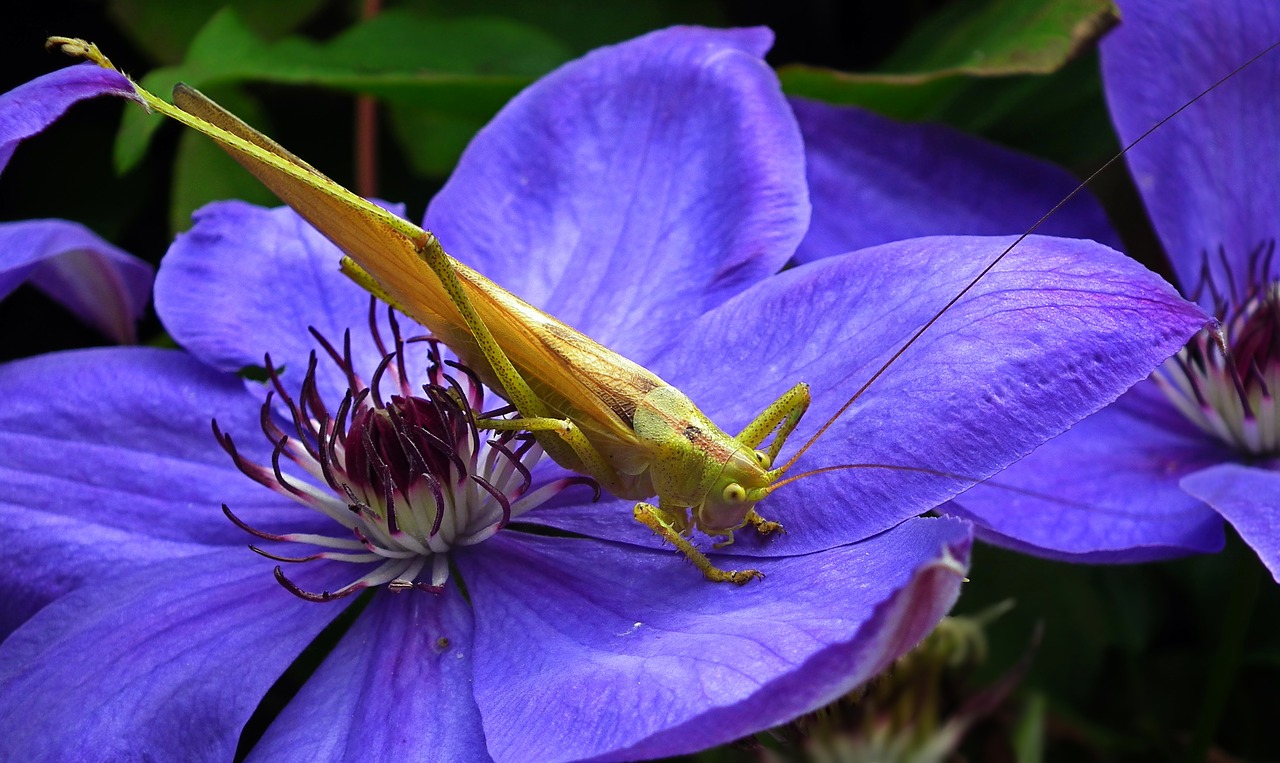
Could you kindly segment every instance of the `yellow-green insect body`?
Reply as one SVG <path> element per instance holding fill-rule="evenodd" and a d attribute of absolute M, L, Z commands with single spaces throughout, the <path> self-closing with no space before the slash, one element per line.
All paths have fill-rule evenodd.
<path fill-rule="evenodd" d="M 781 528 L 755 514 L 754 505 L 772 489 L 790 464 L 774 469 L 771 464 L 809 405 L 808 385 L 797 384 L 734 437 L 704 416 L 687 396 L 646 369 L 599 344 L 448 256 L 434 235 L 348 191 L 195 90 L 179 84 L 171 105 L 134 84 L 135 91 L 147 106 L 210 137 L 346 254 L 342 269 L 357 282 L 429 329 L 488 385 L 516 406 L 519 418 L 480 420 L 482 428 L 531 431 L 556 463 L 595 478 L 603 488 L 620 497 L 638 501 L 633 516 L 682 551 L 711 580 L 743 583 L 761 574 L 755 570 L 718 570 L 687 538 L 693 528 L 731 543 L 734 531 L 748 524 L 764 534 Z M 93 44 L 67 38 L 50 38 L 49 44 L 108 68 L 115 69 Z M 756 450 L 772 434 L 776 436 L 765 451 Z M 657 507 L 641 500 L 657 495 Z"/>

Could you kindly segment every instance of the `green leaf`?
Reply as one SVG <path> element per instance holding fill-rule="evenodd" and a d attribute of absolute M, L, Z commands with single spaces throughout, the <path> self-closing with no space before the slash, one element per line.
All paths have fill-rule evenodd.
<path fill-rule="evenodd" d="M 317 51 L 329 64 L 364 73 L 379 71 L 445 75 L 506 76 L 538 77 L 572 55 L 556 40 L 523 24 L 503 18 L 473 18 L 441 19 L 406 11 L 389 11 L 352 28 Z"/>
<path fill-rule="evenodd" d="M 1118 19 L 1112 0 L 968 0 L 945 7 L 920 25 L 882 66 L 884 71 L 929 78 L 957 74 L 984 76 L 1048 73 L 1056 70 L 1113 26 Z"/>
<path fill-rule="evenodd" d="M 1017 723 L 1012 740 L 1017 763 L 1042 763 L 1045 746 L 1045 729 L 1048 704 L 1045 695 L 1040 692 L 1032 692 L 1028 697 L 1022 714 Z"/>
<path fill-rule="evenodd" d="M 190 225 L 192 212 L 212 201 L 234 198 L 272 207 L 279 202 L 276 197 L 213 142 L 192 130 L 184 130 L 179 142 L 174 165 L 172 195 L 169 214 L 170 231 L 177 232 L 187 229 Z M 252 123 L 262 125 L 265 119 L 253 102 L 237 90 L 223 88 L 214 94 L 220 103 Z"/>
<path fill-rule="evenodd" d="M 784 90 L 789 94 L 842 105 L 858 105 L 898 119 L 909 120 L 936 119 L 938 114 L 951 102 L 961 100 L 966 83 L 962 77 L 947 77 L 926 81 L 908 81 L 889 76 L 869 74 L 852 74 L 802 65 L 788 65 L 778 71 Z"/>
<path fill-rule="evenodd" d="M 324 45 L 292 37 L 276 43 L 264 43 L 230 10 L 219 14 L 199 33 L 182 65 L 152 71 L 140 83 L 151 92 L 166 93 L 179 81 L 200 89 L 254 82 L 323 87 L 380 97 L 392 102 L 428 107 L 440 114 L 483 122 L 524 86 L 571 55 L 568 50 L 545 34 L 503 19 L 430 19 L 410 12 L 390 11 L 357 26 Z M 123 171 L 139 161 L 160 121 L 138 110 L 127 113 L 116 147 L 116 165 Z"/>
<path fill-rule="evenodd" d="M 932 118 L 940 108 L 963 98 L 970 79 L 1055 72 L 1116 23 L 1117 15 L 1112 0 L 968 0 L 948 6 L 921 24 L 876 73 L 851 73 L 804 65 L 784 66 L 779 72 L 786 92 L 835 103 L 858 104 L 901 118 Z"/>
<path fill-rule="evenodd" d="M 464 115 L 444 113 L 430 107 L 393 104 L 388 110 L 389 122 L 400 144 L 404 149 L 415 171 L 424 175 L 440 177 L 446 175 L 456 164 L 463 150 L 474 135 L 486 123 L 487 119 Z"/>
<path fill-rule="evenodd" d="M 1056 72 L 1046 75 L 988 79 L 972 78 L 957 92 L 957 96 L 939 107 L 931 118 L 1072 168 L 1083 175 L 1092 171 L 1118 151 L 1101 87 L 1096 54 L 1091 53 L 1072 61 Z"/>
<path fill-rule="evenodd" d="M 112 19 L 134 44 L 158 61 L 172 63 L 180 61 L 184 51 L 202 27 L 223 7 L 234 8 L 245 21 L 248 27 L 264 38 L 277 38 L 291 31 L 308 18 L 323 4 L 325 0 L 276 0 L 266 3 L 253 0 L 139 0 L 109 0 L 108 12 Z"/>
<path fill-rule="evenodd" d="M 605 44 L 621 41 L 661 28 L 677 24 L 693 24 L 709 26 L 728 26 L 729 22 L 720 3 L 709 0 L 630 0 L 625 3 L 603 3 L 596 0 L 543 0 L 534 4 L 524 0 L 490 0 L 485 3 L 485 13 L 505 17 L 545 32 L 564 42 L 575 52 L 581 53 Z M 458 18 L 476 14 L 475 0 L 407 0 L 408 7 L 442 18 Z"/>

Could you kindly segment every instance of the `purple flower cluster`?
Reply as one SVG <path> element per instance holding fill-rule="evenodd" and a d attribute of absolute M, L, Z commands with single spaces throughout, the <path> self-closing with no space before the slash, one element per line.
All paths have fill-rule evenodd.
<path fill-rule="evenodd" d="M 250 753 L 250 759 L 622 760 L 678 754 L 733 740 L 819 707 L 875 675 L 922 638 L 953 604 L 966 569 L 973 526 L 959 518 L 920 517 L 1115 399 L 1200 331 L 1206 316 L 1147 270 L 1094 241 L 1032 237 L 1011 252 L 882 375 L 795 468 L 865 464 L 788 484 L 759 508 L 789 529 L 781 538 L 747 539 L 709 555 L 725 566 L 759 568 L 767 579 L 742 587 L 712 585 L 632 520 L 629 503 L 593 495 L 518 440 L 481 441 L 456 402 L 476 398 L 461 370 L 449 381 L 421 343 L 401 344 L 384 317 L 369 324 L 368 297 L 336 272 L 338 251 L 290 211 L 229 202 L 207 206 L 168 252 L 154 287 L 158 314 L 185 352 L 142 349 L 97 350 L 37 357 L 0 367 L 1 523 L 9 549 L 0 565 L 0 721 L 7 752 L 19 759 L 230 759 L 244 724 L 282 671 L 357 598 L 363 608 Z M 974 233 L 1006 232 L 997 205 L 965 205 L 966 185 L 927 176 L 965 162 L 921 160 L 875 173 L 879 196 L 855 168 L 868 140 L 925 133 L 812 103 L 788 104 L 763 58 L 769 33 L 681 28 L 654 33 L 567 64 L 520 95 L 475 139 L 425 219 L 454 256 L 681 388 L 717 423 L 733 432 L 798 380 L 811 383 L 815 402 L 794 436 L 801 443 L 1013 239 L 942 235 L 897 242 L 894 228 L 831 249 L 849 218 L 920 213 L 909 189 L 935 185 Z M 1002 163 L 981 185 L 1026 198 L 1052 198 L 1071 182 L 1041 166 L 965 142 Z M 121 91 L 116 75 L 82 65 L 28 85 L 53 92 L 71 80 L 87 83 L 81 95 Z M 234 374 L 269 355 L 274 394 Z M 1098 228 L 1101 216 L 1087 203 L 1062 224 Z M 377 590 L 320 604 L 307 600 L 356 587 Z M 262 557 L 244 550 L 249 528 Z"/>
<path fill-rule="evenodd" d="M 1220 549 L 1224 516 L 1280 581 L 1280 473 L 1276 471 L 1280 410 L 1275 403 L 1280 376 L 1280 260 L 1274 256 L 1280 222 L 1280 56 L 1273 50 L 1221 85 L 1133 148 L 1125 157 L 1183 292 L 1214 314 L 1221 327 L 1201 334 L 1159 373 L 1000 476 L 999 483 L 1014 490 L 980 487 L 962 497 L 955 513 L 978 522 L 980 536 L 1004 545 L 1058 558 L 1109 561 L 1138 561 Z M 1268 4 L 1184 0 L 1174 3 L 1128 0 L 1120 3 L 1125 23 L 1102 42 L 1103 75 L 1112 115 L 1122 141 L 1130 142 L 1280 38 L 1280 9 Z"/>

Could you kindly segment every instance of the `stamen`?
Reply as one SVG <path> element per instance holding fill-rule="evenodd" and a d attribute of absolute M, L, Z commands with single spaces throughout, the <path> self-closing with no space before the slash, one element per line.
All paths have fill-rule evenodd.
<path fill-rule="evenodd" d="M 388 309 L 388 321 L 392 331 L 394 346 L 393 354 L 396 359 L 396 363 L 402 396 L 407 398 L 412 396 L 412 389 L 408 383 L 408 374 L 406 366 L 406 355 L 404 351 L 404 343 L 394 311 Z"/>
<path fill-rule="evenodd" d="M 303 590 L 294 584 L 284 575 L 281 567 L 277 565 L 274 569 L 274 575 L 278 582 L 289 591 L 300 598 L 313 602 L 326 602 L 345 597 L 362 589 L 366 586 L 356 587 L 353 583 L 334 593 L 326 591 L 319 594 L 310 593 Z"/>
<path fill-rule="evenodd" d="M 1192 294 L 1198 299 L 1207 293 L 1211 298 L 1218 324 L 1199 333 L 1153 377 L 1177 409 L 1199 427 L 1251 457 L 1280 454 L 1280 426 L 1274 392 L 1280 379 L 1280 285 L 1273 278 L 1276 243 L 1268 240 L 1249 252 L 1243 272 L 1244 281 L 1238 280 L 1226 250 L 1220 246 L 1215 259 L 1222 277 L 1216 279 L 1209 254 L 1203 257 L 1200 279 Z"/>
<path fill-rule="evenodd" d="M 257 529 L 247 524 L 231 511 L 229 507 L 224 503 L 222 509 L 225 515 L 239 528 L 255 536 L 266 540 L 275 541 L 284 541 L 284 536 L 267 533 Z"/>
<path fill-rule="evenodd" d="M 1241 300 L 1239 294 L 1236 280 L 1232 271 L 1230 259 L 1224 246 L 1219 245 L 1219 260 L 1224 271 L 1232 303 L 1238 304 Z"/>
<path fill-rule="evenodd" d="M 277 561 L 292 563 L 302 563 L 316 560 L 322 558 L 318 553 L 303 557 L 290 557 L 274 554 L 266 551 L 261 548 L 250 544 L 249 549 L 264 557 Z"/>
<path fill-rule="evenodd" d="M 322 347 L 334 363 L 348 372 L 348 387 L 355 387 L 352 371 L 349 363 L 350 357 L 350 330 L 344 331 L 344 352 L 341 356 L 330 342 L 314 327 L 309 327 L 308 331 L 311 335 Z"/>
<path fill-rule="evenodd" d="M 445 364 L 461 373 L 468 380 L 468 387 L 465 392 L 456 380 L 438 368 L 438 375 L 443 382 L 436 381 L 437 386 L 449 386 L 456 390 L 462 399 L 467 401 L 466 413 L 474 419 L 474 410 L 480 408 L 482 402 L 482 385 L 479 379 L 471 369 L 459 363 L 447 360 Z M 503 407 L 504 414 L 515 413 L 516 409 L 512 404 Z M 482 418 L 491 418 L 486 414 L 482 414 Z"/>
<path fill-rule="evenodd" d="M 380 386 L 382 378 L 393 360 L 393 355 L 386 355 L 380 363 L 375 371 L 370 383 L 375 407 L 380 408 L 385 408 L 386 406 L 381 396 Z"/>
<path fill-rule="evenodd" d="M 272 447 L 269 468 L 242 457 L 230 435 L 213 422 L 213 435 L 242 473 L 259 483 L 335 520 L 341 534 L 267 532 L 252 526 L 223 505 L 224 515 L 243 531 L 263 541 L 309 546 L 307 553 L 292 556 L 250 545 L 255 552 L 279 562 L 298 564 L 323 560 L 374 567 L 335 591 L 307 592 L 275 568 L 275 578 L 290 592 L 309 601 L 331 601 L 371 587 L 384 586 L 391 590 L 442 591 L 450 576 L 449 553 L 453 547 L 474 545 L 493 536 L 516 518 L 572 485 L 592 485 L 598 498 L 600 486 L 586 477 L 563 478 L 533 490 L 532 468 L 543 452 L 529 433 L 506 432 L 482 439 L 474 411 L 483 406 L 483 389 L 473 371 L 440 357 L 439 344 L 429 337 L 403 337 L 395 314 L 389 310 L 390 350 L 379 331 L 375 304 L 370 306 L 369 323 L 373 344 L 384 354 L 366 385 L 353 368 L 350 331 L 344 332 L 341 352 L 315 329 L 310 330 L 328 361 L 338 366 L 349 387 L 332 413 L 324 401 L 317 375 L 319 352 L 311 352 L 296 398 L 289 393 L 269 354 L 263 358 L 269 382 L 258 425 Z M 426 344 L 426 382 L 415 395 L 405 347 Z M 380 391 L 383 381 L 393 382 L 399 393 L 385 399 Z M 277 415 L 293 419 L 292 435 L 278 424 Z M 286 472 L 286 459 L 310 480 Z M 446 368 L 459 372 L 463 385 Z"/>
<path fill-rule="evenodd" d="M 368 325 L 371 336 L 380 355 L 386 357 L 389 353 L 384 343 L 378 326 L 377 317 L 378 304 L 376 300 L 371 298 L 368 313 Z"/>

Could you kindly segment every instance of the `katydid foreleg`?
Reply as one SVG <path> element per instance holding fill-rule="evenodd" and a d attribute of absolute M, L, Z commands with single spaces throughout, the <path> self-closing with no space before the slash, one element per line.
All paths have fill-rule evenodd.
<path fill-rule="evenodd" d="M 776 429 L 777 433 L 768 449 L 762 452 L 766 460 L 762 465 L 766 468 L 771 467 L 781 449 L 809 407 L 811 399 L 808 383 L 800 382 L 777 399 L 742 430 L 734 439 L 753 449 L 759 446 L 769 434 Z M 746 521 L 761 535 L 782 531 L 783 527 L 780 523 L 764 519 L 753 507 L 746 517 Z M 726 540 L 718 543 L 717 547 L 732 543 L 732 533 Z"/>
<path fill-rule="evenodd" d="M 777 434 L 765 453 L 768 458 L 768 463 L 762 465 L 768 469 L 810 405 L 811 398 L 808 384 L 799 382 L 771 404 L 739 433 L 734 439 L 752 448 L 757 448 L 771 432 L 777 429 Z"/>
<path fill-rule="evenodd" d="M 682 509 L 674 513 L 666 509 L 643 502 L 638 502 L 633 511 L 633 515 L 636 520 L 648 527 L 657 535 L 671 543 L 711 582 L 730 582 L 741 585 L 755 578 L 763 578 L 764 574 L 756 570 L 722 570 L 711 563 L 709 559 L 686 538 L 683 531 L 688 528 L 687 509 Z"/>

